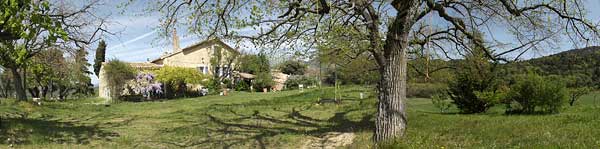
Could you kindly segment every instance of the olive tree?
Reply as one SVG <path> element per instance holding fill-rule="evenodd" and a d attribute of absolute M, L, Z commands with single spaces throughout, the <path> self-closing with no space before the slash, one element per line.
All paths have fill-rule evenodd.
<path fill-rule="evenodd" d="M 191 27 L 189 31 L 202 37 L 247 40 L 259 46 L 267 46 L 274 49 L 297 50 L 311 50 L 317 44 L 329 42 L 318 37 L 326 34 L 332 26 L 341 25 L 346 29 L 358 32 L 369 45 L 363 52 L 368 52 L 377 64 L 380 77 L 378 85 L 378 110 L 375 123 L 374 141 L 381 142 L 404 136 L 406 128 L 407 115 L 405 111 L 407 79 L 407 52 L 412 48 L 428 44 L 448 57 L 460 56 L 471 49 L 465 44 L 471 41 L 479 47 L 483 47 L 484 55 L 493 61 L 502 61 L 509 62 L 520 58 L 525 52 L 551 46 L 555 47 L 559 40 L 566 37 L 575 43 L 589 42 L 598 37 L 596 26 L 587 20 L 581 0 L 533 0 L 525 1 L 497 0 L 299 0 L 285 1 L 263 0 L 169 0 L 155 3 L 149 10 L 162 13 L 161 33 L 166 36 L 176 25 L 185 24 Z M 506 31 L 511 38 L 501 42 L 494 33 Z M 473 40 L 477 31 L 483 32 L 487 35 L 484 40 Z M 176 18 L 186 18 L 186 20 L 175 23 Z M 253 29 L 249 32 L 244 32 L 245 29 Z"/>

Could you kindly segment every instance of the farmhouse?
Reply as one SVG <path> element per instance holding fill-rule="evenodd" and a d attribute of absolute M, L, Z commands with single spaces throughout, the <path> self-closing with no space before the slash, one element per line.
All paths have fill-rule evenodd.
<path fill-rule="evenodd" d="M 157 59 L 146 62 L 142 62 L 128 63 L 133 67 L 139 69 L 156 69 L 165 66 L 183 67 L 196 69 L 204 74 L 214 75 L 217 74 L 221 76 L 230 77 L 232 73 L 232 67 L 235 66 L 235 55 L 241 54 L 237 50 L 218 39 L 213 39 L 200 42 L 184 48 L 179 48 L 179 42 L 175 32 L 174 31 L 173 42 L 173 49 L 172 53 L 166 53 Z M 105 98 L 110 98 L 109 89 L 107 85 L 106 75 L 102 66 L 99 75 L 99 96 Z M 218 64 L 218 66 L 212 66 L 212 64 Z"/>

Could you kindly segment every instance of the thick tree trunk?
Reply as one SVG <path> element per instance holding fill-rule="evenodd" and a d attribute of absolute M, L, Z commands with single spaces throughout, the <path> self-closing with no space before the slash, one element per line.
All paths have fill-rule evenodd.
<path fill-rule="evenodd" d="M 403 1 L 394 1 L 392 4 L 398 12 L 396 17 L 389 27 L 382 55 L 383 59 L 380 63 L 380 72 L 381 78 L 379 84 L 379 95 L 378 110 L 375 129 L 374 141 L 379 142 L 391 141 L 396 138 L 404 136 L 407 125 L 407 116 L 405 111 L 407 70 L 407 60 L 406 53 L 408 46 L 408 39 L 411 28 L 415 21 L 414 16 L 418 7 L 418 0 L 405 0 Z"/>
<path fill-rule="evenodd" d="M 400 44 L 402 43 L 387 43 L 385 47 L 396 49 L 386 59 L 388 65 L 386 65 L 380 68 L 381 79 L 379 83 L 379 97 L 378 110 L 374 140 L 378 142 L 389 140 L 398 137 L 402 137 L 406 128 L 406 115 L 405 110 L 406 88 L 406 50 Z"/>
<path fill-rule="evenodd" d="M 26 96 L 26 92 L 24 87 L 22 83 L 23 81 L 21 75 L 18 70 L 17 68 L 10 68 L 11 73 L 12 72 L 14 80 L 14 85 L 16 94 L 16 98 L 21 101 L 25 101 L 27 97 Z"/>

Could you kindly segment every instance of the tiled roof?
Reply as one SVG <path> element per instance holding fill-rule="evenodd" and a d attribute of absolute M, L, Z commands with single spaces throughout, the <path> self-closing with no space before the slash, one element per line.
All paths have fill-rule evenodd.
<path fill-rule="evenodd" d="M 162 67 L 162 65 L 154 64 L 155 63 L 143 62 L 128 62 L 127 65 L 128 63 L 131 67 L 138 68 L 149 68 Z"/>
<path fill-rule="evenodd" d="M 194 48 L 195 47 L 212 42 L 215 42 L 220 43 L 225 46 L 225 49 L 227 49 L 231 51 L 239 53 L 240 52 L 236 50 L 231 47 L 225 43 L 218 39 L 209 39 L 211 40 L 207 40 L 200 42 L 197 43 L 184 48 L 183 49 L 178 51 L 178 52 L 171 53 L 167 55 L 161 56 L 161 57 L 151 61 L 151 63 L 155 63 L 156 62 L 172 56 L 177 54 Z"/>

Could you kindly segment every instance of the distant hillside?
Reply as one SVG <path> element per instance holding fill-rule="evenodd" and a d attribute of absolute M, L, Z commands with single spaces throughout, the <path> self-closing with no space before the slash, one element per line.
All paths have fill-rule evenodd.
<path fill-rule="evenodd" d="M 551 55 L 533 59 L 527 60 L 520 63 L 525 65 L 539 68 L 542 73 L 546 75 L 561 75 L 565 76 L 570 75 L 576 75 L 591 82 L 589 83 L 596 84 L 600 84 L 600 46 L 595 46 L 578 49 L 574 49 Z"/>

